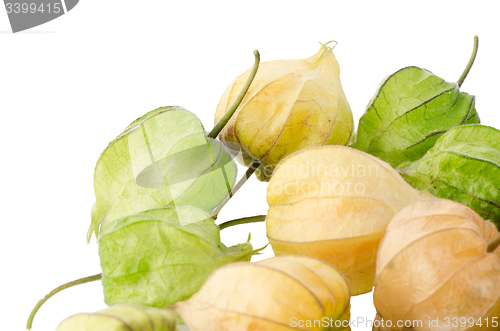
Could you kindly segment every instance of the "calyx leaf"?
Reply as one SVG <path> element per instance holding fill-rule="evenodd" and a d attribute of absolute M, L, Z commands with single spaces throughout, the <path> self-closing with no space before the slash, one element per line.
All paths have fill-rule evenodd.
<path fill-rule="evenodd" d="M 94 176 L 94 185 L 96 201 L 92 209 L 92 221 L 88 231 L 87 240 L 95 233 L 109 231 L 120 217 L 137 213 L 151 209 L 175 205 L 179 206 L 188 205 L 194 206 L 208 212 L 214 209 L 228 194 L 235 182 L 237 169 L 235 164 L 220 142 L 207 138 L 200 120 L 192 113 L 180 107 L 163 107 L 150 112 L 135 121 L 107 147 L 98 160 Z"/>
<path fill-rule="evenodd" d="M 500 131 L 491 127 L 480 125 L 466 125 L 451 129 L 439 139 L 433 147 L 420 159 L 414 162 L 402 164 L 398 169 L 405 180 L 417 189 L 426 191 L 437 197 L 453 200 L 463 204 L 473 209 L 483 218 L 491 221 L 500 228 Z"/>
<path fill-rule="evenodd" d="M 459 90 L 459 86 L 455 83 L 449 83 L 434 75 L 430 71 L 416 67 L 406 67 L 396 72 L 385 79 L 368 105 L 365 113 L 360 120 L 356 140 L 353 147 L 378 157 L 395 167 L 404 162 L 417 160 L 425 154 L 442 134 L 457 125 L 480 123 L 475 107 L 475 97 Z"/>
<path fill-rule="evenodd" d="M 260 250 L 253 250 L 249 242 L 227 248 L 220 240 L 219 228 L 207 213 L 197 208 L 186 206 L 177 208 L 171 207 L 151 210 L 125 217 L 117 221 L 113 229 L 101 235 L 99 242 L 99 252 L 103 274 L 104 295 L 107 304 L 130 303 L 158 307 L 164 307 L 188 298 L 200 288 L 212 271 L 225 264 L 241 261 L 249 261 L 251 256 Z"/>

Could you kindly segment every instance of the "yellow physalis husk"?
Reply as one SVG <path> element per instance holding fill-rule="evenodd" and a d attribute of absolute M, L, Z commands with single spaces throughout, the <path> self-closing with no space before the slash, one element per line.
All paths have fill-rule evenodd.
<path fill-rule="evenodd" d="M 276 255 L 291 254 L 305 255 L 322 259 L 333 265 L 346 276 L 350 283 L 352 296 L 372 291 L 375 275 L 375 264 L 378 245 L 387 225 L 395 214 L 405 206 L 423 199 L 431 199 L 431 195 L 412 189 L 391 166 L 377 158 L 363 152 L 342 146 L 324 146 L 303 150 L 290 155 L 278 165 L 268 186 L 267 200 L 270 207 L 266 221 L 268 238 Z"/>
<path fill-rule="evenodd" d="M 342 275 L 330 265 L 320 260 L 298 256 L 284 256 L 253 263 L 248 262 L 231 264 L 218 269 L 212 274 L 200 290 L 185 302 L 179 302 L 172 307 L 188 325 L 191 331 L 261 331 L 312 330 L 349 330 L 349 305 L 350 299 L 348 283 Z"/>
<path fill-rule="evenodd" d="M 117 304 L 95 313 L 82 313 L 71 316 L 60 323 L 56 331 L 175 331 L 177 323 L 177 316 L 171 311 L 164 309 L 136 306 L 129 304 Z"/>
<path fill-rule="evenodd" d="M 372 331 L 388 331 L 386 324 L 386 321 L 385 321 L 377 314 L 373 322 L 372 327 Z M 391 324 L 392 326 L 392 321 Z"/>
<path fill-rule="evenodd" d="M 471 209 L 453 201 L 441 199 L 418 202 L 403 209 L 395 216 L 389 225 L 380 245 L 377 262 L 377 275 L 374 296 L 374 302 L 380 318 L 385 320 L 385 328 L 380 330 L 411 330 L 397 325 L 397 321 L 422 321 L 422 325 L 412 328 L 421 331 L 445 331 L 500 330 L 500 248 L 488 254 L 486 246 L 500 234 L 490 221 L 484 221 Z"/>
<path fill-rule="evenodd" d="M 346 145 L 350 139 L 353 129 L 352 113 L 341 86 L 339 66 L 331 48 L 324 44 L 316 55 L 302 60 L 280 60 L 261 63 L 255 79 L 242 102 L 220 135 L 220 139 L 231 147 L 239 145 L 247 162 L 251 158 L 260 160 L 264 173 L 260 174 L 268 181 L 275 166 L 285 157 L 294 152 L 308 147 L 337 144 Z M 248 78 L 250 69 L 237 78 L 226 90 L 220 100 L 215 115 L 216 124 L 233 103 Z"/>

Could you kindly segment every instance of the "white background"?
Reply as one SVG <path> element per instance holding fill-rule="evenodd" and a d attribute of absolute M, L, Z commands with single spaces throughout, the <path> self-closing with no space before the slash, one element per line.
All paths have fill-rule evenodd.
<path fill-rule="evenodd" d="M 23 33 L 11 34 L 6 12 L 0 7 L 0 59 L 1 163 L 0 318 L 1 330 L 22 330 L 31 308 L 49 291 L 62 283 L 100 272 L 96 241 L 87 246 L 85 239 L 93 201 L 93 169 L 100 154 L 111 140 L 136 118 L 160 106 L 180 105 L 196 113 L 209 131 L 212 127 L 214 110 L 222 93 L 231 81 L 253 63 L 253 49 L 259 49 L 263 61 L 309 57 L 319 49 L 319 42 L 339 41 L 334 51 L 341 68 L 341 82 L 357 123 L 371 97 L 384 77 L 405 66 L 414 65 L 428 69 L 448 81 L 456 81 L 469 60 L 474 34 L 480 35 L 478 59 L 461 89 L 477 97 L 476 106 L 483 124 L 499 127 L 500 27 L 496 2 L 430 1 L 365 2 L 357 1 L 151 1 L 82 0 L 71 12 L 53 21 Z M 33 331 L 53 331 L 61 320 L 74 313 L 95 311 L 105 308 L 100 281 L 69 289 L 55 296 L 41 308 L 33 324 Z M 267 213 L 266 185 L 252 178 L 228 204 L 219 217 L 220 221 Z M 244 242 L 251 231 L 254 248 L 266 244 L 264 223 L 223 230 L 223 241 L 228 245 Z M 352 316 L 373 319 L 375 312 L 370 294 L 352 298 Z M 272 256 L 270 246 L 255 260 Z M 359 325 L 352 330 L 371 330 Z"/>

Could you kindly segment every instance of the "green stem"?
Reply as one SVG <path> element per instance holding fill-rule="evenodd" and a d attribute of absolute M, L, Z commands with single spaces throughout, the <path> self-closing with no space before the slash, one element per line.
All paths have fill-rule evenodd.
<path fill-rule="evenodd" d="M 471 56 L 471 57 L 467 66 L 460 77 L 457 82 L 459 89 L 466 78 L 475 60 L 477 54 L 478 46 L 478 37 L 476 36 L 475 35 L 474 40 L 473 52 Z"/>
<path fill-rule="evenodd" d="M 500 245 L 500 235 L 490 243 L 487 248 L 487 252 L 491 253 L 495 251 Z"/>
<path fill-rule="evenodd" d="M 234 187 L 230 193 L 213 212 L 212 214 L 214 215 L 212 217 L 215 221 L 217 218 L 217 216 L 220 211 L 225 205 L 236 193 L 251 176 L 260 165 L 261 164 L 257 161 L 253 161 L 249 168 L 247 170 L 245 174 L 238 182 Z"/>
<path fill-rule="evenodd" d="M 225 229 L 225 228 L 241 224 L 255 223 L 258 222 L 264 222 L 266 218 L 266 215 L 259 215 L 257 216 L 249 217 L 237 219 L 225 222 L 220 224 L 219 226 L 220 230 Z"/>
<path fill-rule="evenodd" d="M 256 50 L 254 51 L 255 61 L 253 67 L 247 80 L 243 88 L 231 107 L 219 121 L 208 135 L 208 137 L 215 139 L 233 115 L 243 99 L 249 88 L 257 72 L 259 66 L 260 60 L 260 53 Z"/>
<path fill-rule="evenodd" d="M 50 298 L 59 292 L 68 288 L 78 285 L 102 279 L 102 274 L 97 274 L 95 275 L 79 279 L 62 285 L 58 287 L 53 290 L 37 303 L 31 312 L 28 319 L 26 328 L 29 330 L 31 329 L 33 320 L 37 312 L 44 303 Z"/>

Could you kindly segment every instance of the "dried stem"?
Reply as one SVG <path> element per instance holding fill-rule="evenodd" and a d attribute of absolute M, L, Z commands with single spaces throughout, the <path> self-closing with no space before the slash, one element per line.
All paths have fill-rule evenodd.
<path fill-rule="evenodd" d="M 496 239 L 495 239 L 490 243 L 489 244 L 486 251 L 490 253 L 495 251 L 500 245 L 500 235 L 498 235 Z"/>
<path fill-rule="evenodd" d="M 219 121 L 208 135 L 208 137 L 215 139 L 230 119 L 240 104 L 248 90 L 257 72 L 259 66 L 260 60 L 260 53 L 256 50 L 254 51 L 255 61 L 252 70 L 243 88 L 240 93 L 231 107 L 224 115 Z"/>
<path fill-rule="evenodd" d="M 251 176 L 260 165 L 260 163 L 259 162 L 254 160 L 251 164 L 250 166 L 247 170 L 245 174 L 238 182 L 234 187 L 230 193 L 213 212 L 214 217 L 213 215 L 212 217 L 214 220 L 217 219 L 217 216 L 220 211 L 225 205 L 236 193 Z"/>
<path fill-rule="evenodd" d="M 73 281 L 62 285 L 58 287 L 53 290 L 37 303 L 31 312 L 28 319 L 26 327 L 29 331 L 31 329 L 33 320 L 37 312 L 44 303 L 50 298 L 59 292 L 68 288 L 78 285 L 102 279 L 102 274 L 95 274 L 97 275 L 90 276 Z"/>
<path fill-rule="evenodd" d="M 467 66 L 460 77 L 457 82 L 459 89 L 466 78 L 475 60 L 477 54 L 478 46 L 478 37 L 476 36 L 475 35 L 474 40 L 473 52 L 471 56 L 471 57 Z"/>
<path fill-rule="evenodd" d="M 219 226 L 220 230 L 233 226 L 241 224 L 255 223 L 258 222 L 264 222 L 266 218 L 266 215 L 260 215 L 256 216 L 237 219 L 225 222 L 220 224 Z"/>

